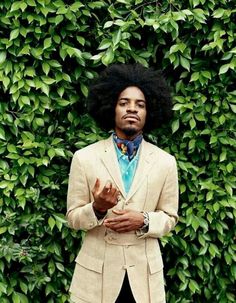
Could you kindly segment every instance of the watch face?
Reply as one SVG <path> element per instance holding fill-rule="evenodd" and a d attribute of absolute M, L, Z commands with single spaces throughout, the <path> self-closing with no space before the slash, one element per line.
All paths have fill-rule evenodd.
<path fill-rule="evenodd" d="M 143 228 L 146 228 L 149 224 L 149 218 L 148 213 L 144 212 L 143 213 L 144 219 Z"/>

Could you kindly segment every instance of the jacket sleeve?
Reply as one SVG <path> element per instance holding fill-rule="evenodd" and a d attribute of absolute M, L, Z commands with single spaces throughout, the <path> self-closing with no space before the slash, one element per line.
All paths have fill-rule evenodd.
<path fill-rule="evenodd" d="M 138 235 L 140 238 L 151 237 L 159 238 L 165 235 L 171 231 L 175 226 L 178 220 L 178 213 L 177 215 L 178 207 L 178 178 L 177 167 L 176 162 L 174 157 L 172 157 L 171 165 L 169 167 L 166 177 L 157 205 L 155 212 L 148 212 L 149 218 L 149 227 L 147 233 L 139 233 Z"/>
<path fill-rule="evenodd" d="M 70 170 L 68 186 L 67 201 L 67 211 L 66 216 L 70 227 L 77 230 L 79 229 L 88 230 L 93 228 L 102 224 L 105 217 L 99 220 L 97 218 L 93 210 L 92 204 L 93 200 L 90 190 L 86 175 L 85 170 L 79 158 L 79 152 L 76 152 L 72 159 Z"/>

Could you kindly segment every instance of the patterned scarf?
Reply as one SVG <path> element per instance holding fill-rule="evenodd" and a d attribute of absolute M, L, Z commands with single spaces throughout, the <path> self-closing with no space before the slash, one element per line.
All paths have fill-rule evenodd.
<path fill-rule="evenodd" d="M 128 156 L 129 161 L 131 161 L 133 159 L 137 152 L 140 144 L 143 138 L 142 134 L 138 135 L 135 139 L 131 141 L 123 139 L 118 138 L 116 134 L 113 134 L 113 137 L 116 144 L 119 149 L 122 153 L 123 154 Z"/>

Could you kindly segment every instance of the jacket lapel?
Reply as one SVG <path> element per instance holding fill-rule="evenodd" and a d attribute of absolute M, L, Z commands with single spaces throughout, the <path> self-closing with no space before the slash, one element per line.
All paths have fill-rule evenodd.
<path fill-rule="evenodd" d="M 103 147 L 101 158 L 111 177 L 119 190 L 127 202 L 131 198 L 141 185 L 144 179 L 148 173 L 151 168 L 152 164 L 155 159 L 153 159 L 153 150 L 150 145 L 143 139 L 142 144 L 141 142 L 139 159 L 137 167 L 133 181 L 129 192 L 126 195 L 124 188 L 116 152 L 114 145 L 112 135 L 106 140 L 104 140 L 104 149 Z"/>
<path fill-rule="evenodd" d="M 111 136 L 106 140 L 104 140 L 104 147 L 102 153 L 101 158 L 111 177 L 119 190 L 123 196 L 124 198 L 126 195 L 124 188 L 120 170 L 116 152 L 114 145 L 112 136 Z"/>

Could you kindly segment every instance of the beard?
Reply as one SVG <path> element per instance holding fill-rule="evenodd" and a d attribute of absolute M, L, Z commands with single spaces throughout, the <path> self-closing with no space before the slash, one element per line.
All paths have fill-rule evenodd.
<path fill-rule="evenodd" d="M 137 129 L 134 127 L 125 127 L 127 128 L 123 128 L 122 130 L 124 134 L 128 137 L 132 137 L 138 133 Z"/>

